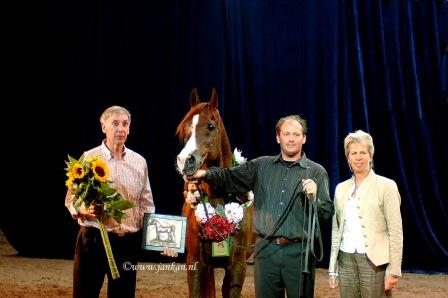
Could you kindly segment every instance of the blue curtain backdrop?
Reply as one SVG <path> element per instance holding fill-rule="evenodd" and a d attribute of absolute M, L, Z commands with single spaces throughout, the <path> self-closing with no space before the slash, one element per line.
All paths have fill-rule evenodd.
<path fill-rule="evenodd" d="M 157 213 L 180 214 L 182 202 L 182 180 L 175 168 L 175 158 L 181 147 L 174 134 L 177 125 L 189 107 L 188 97 L 192 88 L 197 87 L 202 98 L 207 101 L 214 86 L 218 90 L 219 106 L 233 147 L 239 147 L 247 158 L 278 154 L 279 148 L 275 141 L 275 123 L 280 117 L 290 114 L 300 114 L 308 120 L 309 130 L 305 151 L 310 158 L 322 164 L 328 170 L 332 194 L 337 183 L 350 177 L 342 146 L 343 139 L 350 132 L 360 128 L 371 133 L 376 147 L 374 161 L 376 173 L 395 179 L 401 192 L 404 233 L 403 268 L 448 272 L 448 237 L 446 231 L 448 220 L 447 138 L 448 98 L 448 2 L 444 0 L 399 1 L 311 0 L 239 1 L 235 0 L 147 1 L 115 1 L 62 2 L 57 4 L 55 14 L 43 13 L 52 20 L 37 30 L 31 22 L 25 30 L 38 31 L 48 38 L 49 43 L 37 43 L 28 59 L 47 72 L 31 71 L 34 98 L 48 98 L 33 101 L 33 109 L 26 118 L 34 122 L 43 113 L 42 100 L 54 99 L 53 109 L 60 111 L 44 117 L 48 124 L 60 126 L 67 133 L 57 139 L 50 136 L 41 152 L 48 160 L 43 170 L 47 173 L 45 183 L 53 185 L 46 192 L 47 203 L 23 210 L 24 216 L 19 219 L 2 210 L 2 226 L 8 238 L 22 255 L 37 256 L 72 257 L 77 226 L 64 207 L 64 160 L 68 154 L 77 157 L 85 150 L 99 144 L 103 137 L 98 120 L 100 114 L 108 105 L 117 104 L 128 107 L 133 115 L 129 146 L 147 157 Z M 51 235 L 34 235 L 18 225 L 19 220 L 29 225 L 36 221 L 55 228 Z M 328 224 L 324 236 L 326 259 L 320 266 L 326 266 L 330 237 Z M 34 201 L 34 196 L 24 196 L 17 204 Z M 50 208 L 51 218 L 40 216 Z M 38 188 L 43 181 L 29 182 Z"/>

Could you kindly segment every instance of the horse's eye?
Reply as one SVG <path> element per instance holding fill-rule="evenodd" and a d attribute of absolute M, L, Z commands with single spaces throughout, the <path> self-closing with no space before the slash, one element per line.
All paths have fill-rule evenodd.
<path fill-rule="evenodd" d="M 215 123 L 211 122 L 209 124 L 208 122 L 207 129 L 210 131 L 212 131 L 216 129 L 216 127 Z"/>

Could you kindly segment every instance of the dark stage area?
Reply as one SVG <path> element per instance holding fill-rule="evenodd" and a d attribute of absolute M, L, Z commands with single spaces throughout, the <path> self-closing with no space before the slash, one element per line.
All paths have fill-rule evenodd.
<path fill-rule="evenodd" d="M 336 184 L 351 177 L 343 151 L 343 139 L 350 132 L 361 129 L 370 133 L 375 143 L 374 168 L 376 173 L 395 180 L 400 191 L 404 236 L 403 271 L 448 272 L 448 181 L 447 177 L 448 61 L 448 2 L 443 0 L 413 1 L 158 1 L 95 1 L 59 2 L 50 7 L 28 7 L 15 24 L 10 45 L 13 66 L 8 79 L 8 107 L 4 109 L 6 137 L 3 143 L 7 161 L 0 214 L 0 228 L 21 257 L 72 259 L 78 226 L 64 206 L 65 188 L 65 161 L 68 155 L 78 158 L 84 151 L 100 144 L 104 137 L 99 122 L 100 113 L 110 105 L 123 105 L 133 114 L 127 146 L 146 157 L 157 213 L 180 215 L 183 202 L 183 179 L 174 167 L 181 145 L 175 134 L 177 126 L 189 108 L 189 92 L 196 87 L 202 100 L 208 101 L 213 87 L 218 91 L 219 107 L 233 149 L 238 147 L 248 159 L 264 155 L 276 155 L 280 152 L 275 137 L 275 124 L 278 119 L 289 114 L 299 114 L 309 121 L 308 139 L 303 148 L 308 157 L 324 166 L 330 178 L 330 193 L 333 198 Z M 325 256 L 319 267 L 325 268 L 328 264 L 331 225 L 323 225 Z M 142 251 L 141 261 L 158 262 L 161 258 L 155 253 Z M 182 254 L 176 261 L 184 261 Z"/>

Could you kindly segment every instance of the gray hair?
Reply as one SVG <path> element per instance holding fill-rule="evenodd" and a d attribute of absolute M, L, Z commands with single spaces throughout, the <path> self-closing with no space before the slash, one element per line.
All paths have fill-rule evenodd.
<path fill-rule="evenodd" d="M 367 145 L 368 149 L 368 151 L 372 160 L 370 167 L 372 168 L 373 164 L 374 148 L 373 139 L 371 135 L 361 130 L 357 130 L 356 132 L 350 133 L 345 137 L 344 142 L 344 149 L 346 158 L 348 159 L 349 152 L 349 148 L 351 144 L 356 143 Z"/>
<path fill-rule="evenodd" d="M 298 122 L 302 127 L 302 131 L 303 135 L 306 135 L 307 133 L 307 121 L 298 115 L 290 115 L 282 118 L 281 118 L 277 121 L 276 128 L 276 134 L 279 135 L 281 126 L 287 121 L 290 120 L 294 120 Z"/>
<path fill-rule="evenodd" d="M 120 106 L 112 106 L 108 108 L 102 113 L 102 114 L 100 118 L 100 122 L 102 126 L 106 123 L 106 122 L 112 115 L 119 114 L 124 114 L 128 116 L 129 122 L 130 124 L 131 120 L 131 115 L 129 111 L 125 108 Z"/>

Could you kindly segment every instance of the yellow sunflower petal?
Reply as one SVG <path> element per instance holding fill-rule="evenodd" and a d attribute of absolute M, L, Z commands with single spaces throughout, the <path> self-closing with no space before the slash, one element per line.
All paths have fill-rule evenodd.
<path fill-rule="evenodd" d="M 69 177 L 69 179 L 67 179 L 65 184 L 68 188 L 72 188 L 74 179 L 72 178 L 74 177 Z"/>
<path fill-rule="evenodd" d="M 81 179 L 86 175 L 86 171 L 83 165 L 79 163 L 78 163 L 74 165 L 71 170 L 71 176 L 74 178 Z"/>
<path fill-rule="evenodd" d="M 109 176 L 109 169 L 107 164 L 104 160 L 100 159 L 96 159 L 92 164 L 92 170 L 94 174 L 95 179 L 98 181 L 102 182 L 106 182 Z"/>

